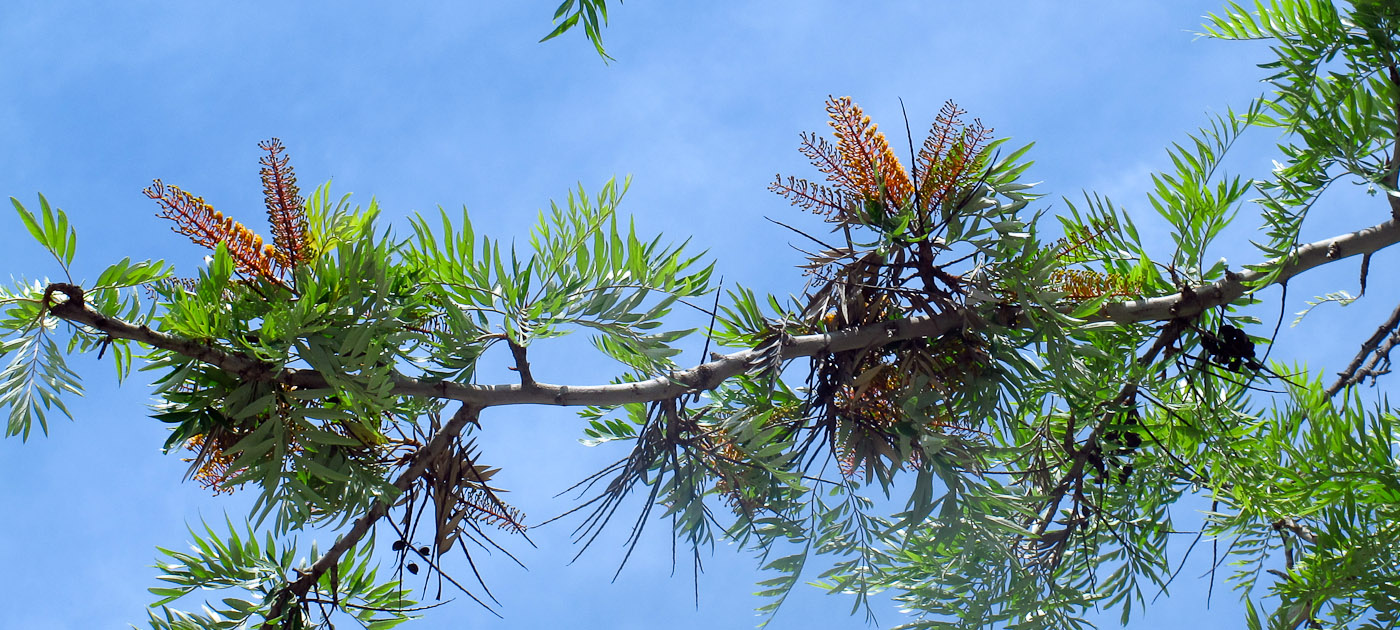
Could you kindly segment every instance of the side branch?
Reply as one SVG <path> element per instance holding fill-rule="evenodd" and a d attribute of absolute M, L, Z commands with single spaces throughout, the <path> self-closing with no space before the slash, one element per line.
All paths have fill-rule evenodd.
<path fill-rule="evenodd" d="M 514 370 L 519 373 L 522 388 L 532 388 L 535 384 L 528 359 L 526 347 L 519 344 L 514 341 L 507 341 L 515 362 Z"/>
<path fill-rule="evenodd" d="M 1378 374 L 1375 368 L 1382 360 L 1389 366 L 1389 352 L 1396 343 L 1396 330 L 1400 325 L 1400 306 L 1397 306 L 1390 316 L 1362 346 L 1358 353 L 1344 370 L 1338 373 L 1338 378 L 1325 392 L 1329 398 L 1334 396 L 1347 386 L 1359 383 L 1369 376 L 1374 378 Z M 1369 362 L 1365 361 L 1368 357 L 1372 358 Z M 1367 365 L 1362 368 L 1364 361 Z"/>
<path fill-rule="evenodd" d="M 1082 487 L 1087 466 L 1092 458 L 1105 459 L 1103 439 L 1105 428 L 1112 422 L 1119 407 L 1130 406 L 1135 408 L 1139 384 L 1136 378 L 1124 384 L 1119 393 L 1112 398 L 1099 404 L 1100 421 L 1093 426 L 1082 446 L 1075 450 L 1070 468 L 1049 492 L 1045 501 L 1046 507 L 1036 523 L 1029 528 L 1032 540 L 1040 541 L 1042 548 L 1057 548 L 1065 543 L 1073 532 L 1083 521 L 1072 517 L 1078 511 L 1078 503 L 1083 500 Z M 1174 344 L 1187 327 L 1188 319 L 1175 319 L 1164 325 L 1155 342 L 1136 362 L 1140 368 L 1148 368 L 1162 351 Z M 1061 512 L 1060 506 L 1071 488 L 1075 488 L 1074 506 L 1070 518 L 1065 519 L 1065 528 L 1053 537 L 1046 537 L 1047 530 Z M 1072 441 L 1073 435 L 1066 435 L 1067 442 Z M 1059 552 L 1052 563 L 1057 565 Z M 1099 470 L 1101 475 L 1103 469 L 1100 463 Z"/>
<path fill-rule="evenodd" d="M 289 612 L 288 605 L 305 597 L 318 580 L 337 563 L 342 555 L 361 540 L 369 531 L 373 524 L 386 515 L 396 496 L 385 500 L 377 501 L 343 536 L 305 571 L 299 571 L 299 576 L 282 590 L 269 612 L 265 628 L 272 630 L 280 626 L 280 617 Z M 401 492 L 406 492 L 427 469 L 430 463 L 442 453 L 469 422 L 474 422 L 479 418 L 480 407 L 464 404 L 447 424 L 431 437 L 427 443 L 415 453 L 409 465 L 391 484 Z"/>
<path fill-rule="evenodd" d="M 166 350 L 210 364 L 242 379 L 255 380 L 269 380 L 274 373 L 274 366 L 242 355 L 225 351 L 200 342 L 177 337 L 153 330 L 144 325 L 135 325 L 120 319 L 107 316 L 93 309 L 85 303 L 83 290 L 78 286 L 67 283 L 52 283 L 45 289 L 44 300 L 45 304 L 51 314 L 67 321 L 97 329 L 114 338 L 129 339 L 149 346 Z M 55 301 L 55 294 L 62 294 L 66 299 L 62 301 Z M 326 385 L 321 378 L 321 387 Z"/>
<path fill-rule="evenodd" d="M 1225 278 L 1212 284 L 1192 288 L 1193 296 L 1174 295 L 1106 304 L 1098 318 L 1123 323 L 1169 320 L 1180 317 L 1192 317 L 1213 307 L 1230 303 L 1244 295 L 1247 290 L 1264 288 L 1257 284 L 1267 276 L 1267 272 L 1256 269 L 1250 269 L 1239 273 L 1227 272 Z M 1400 223 L 1393 219 L 1381 224 L 1301 246 L 1291 252 L 1281 271 L 1271 283 L 1280 283 L 1314 268 L 1352 256 L 1370 254 L 1400 242 Z M 1268 265 L 1280 262 L 1275 258 Z"/>

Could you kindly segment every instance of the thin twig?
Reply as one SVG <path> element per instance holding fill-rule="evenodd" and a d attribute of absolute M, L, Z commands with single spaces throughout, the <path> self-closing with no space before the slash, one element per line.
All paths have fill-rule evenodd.
<path fill-rule="evenodd" d="M 1326 391 L 1328 398 L 1334 396 L 1346 387 L 1358 383 L 1366 377 L 1368 370 L 1361 369 L 1368 356 L 1372 355 L 1387 337 L 1395 334 L 1397 327 L 1400 327 L 1400 305 L 1396 306 L 1387 320 L 1362 345 L 1360 350 L 1347 367 L 1339 373 L 1339 378 Z M 1388 356 L 1389 349 L 1395 343 L 1387 342 L 1384 354 Z M 1383 356 L 1378 352 L 1377 357 Z M 1371 365 L 1374 366 L 1374 360 Z"/>

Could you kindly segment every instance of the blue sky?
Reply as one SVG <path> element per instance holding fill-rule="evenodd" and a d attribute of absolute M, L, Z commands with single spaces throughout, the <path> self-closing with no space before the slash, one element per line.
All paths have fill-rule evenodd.
<path fill-rule="evenodd" d="M 726 279 L 783 295 L 803 288 L 791 237 L 763 217 L 818 225 L 765 189 L 775 174 L 813 176 L 796 149 L 799 131 L 825 131 L 823 103 L 828 94 L 853 96 L 893 136 L 901 130 L 900 97 L 917 136 L 950 98 L 1014 143 L 1037 142 L 1028 181 L 1041 181 L 1048 206 L 1088 188 L 1110 195 L 1150 228 L 1144 194 L 1152 171 L 1169 165 L 1163 148 L 1230 106 L 1241 108 L 1259 91 L 1264 48 L 1196 38 L 1193 34 L 1216 1 L 1054 3 L 800 0 L 691 4 L 638 0 L 614 8 L 605 43 L 618 61 L 605 66 L 578 32 L 541 45 L 555 2 L 328 2 L 229 2 L 8 0 L 0 10 L 0 193 L 30 203 L 40 191 L 74 218 L 79 236 L 78 277 L 90 277 L 120 257 L 164 258 L 190 276 L 205 253 L 169 231 L 141 191 L 155 176 L 203 196 L 224 212 L 256 226 L 262 211 L 256 143 L 276 135 L 286 143 L 304 191 L 334 177 L 334 190 L 378 199 L 398 227 L 411 212 L 467 206 L 480 234 L 522 238 L 539 210 L 580 184 L 594 192 L 610 177 L 634 176 L 623 210 L 635 216 L 640 233 L 660 233 L 710 251 Z M 164 430 L 146 415 L 146 374 L 117 389 L 108 367 L 81 360 L 89 394 L 70 404 L 77 421 L 56 420 L 48 436 L 0 442 L 0 562 L 1 628 L 115 627 L 144 619 L 156 545 L 184 548 L 186 523 L 241 516 L 248 497 L 215 499 L 193 484 L 179 484 L 186 464 L 159 452 Z M 756 569 L 746 554 L 720 547 L 701 579 L 697 612 L 685 559 L 672 579 L 666 525 L 658 522 L 615 584 L 620 535 L 595 547 L 571 567 L 567 527 L 535 531 L 538 550 L 514 544 L 529 572 L 496 557 L 484 566 L 507 618 L 500 622 L 462 601 L 432 612 L 422 627 L 752 628 Z M 480 440 L 515 502 L 535 518 L 555 514 L 568 505 L 551 496 L 621 454 L 578 446 L 580 423 L 567 410 L 501 409 L 488 412 Z M 1273 354 L 1340 366 L 1388 306 L 1355 305 L 1339 320 L 1306 322 Z M 1210 612 L 1189 568 L 1166 601 L 1135 626 L 1235 627 L 1234 596 L 1218 586 Z M 805 588 L 781 612 L 773 628 L 862 628 L 848 600 Z M 0 219 L 0 273 L 34 278 L 58 272 L 12 217 Z M 1385 218 L 1374 201 L 1339 205 L 1307 227 L 1310 237 L 1349 231 Z M 604 382 L 610 375 L 578 362 L 565 345 L 555 362 L 536 360 L 536 377 L 550 382 Z M 1297 311 L 1307 296 L 1355 286 L 1354 268 L 1294 281 L 1287 310 Z M 1254 135 L 1230 163 L 1247 174 L 1266 175 L 1272 136 Z M 1256 259 L 1242 240 L 1219 251 L 1240 264 Z M 1257 312 L 1272 325 L 1278 298 Z M 1238 239 L 1258 225 L 1245 211 Z M 892 626 L 900 617 L 889 607 L 878 618 Z"/>

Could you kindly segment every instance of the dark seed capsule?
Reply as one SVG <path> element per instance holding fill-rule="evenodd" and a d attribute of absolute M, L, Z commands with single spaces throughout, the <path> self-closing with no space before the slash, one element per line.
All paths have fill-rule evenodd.
<path fill-rule="evenodd" d="M 415 563 L 407 563 L 406 567 L 410 573 L 416 575 L 419 571 L 419 566 Z"/>
<path fill-rule="evenodd" d="M 424 546 L 419 548 L 419 553 L 424 556 L 430 556 L 431 550 L 428 546 Z"/>
<path fill-rule="evenodd" d="M 1214 335 L 1208 333 L 1204 333 L 1201 338 L 1201 342 L 1207 353 L 1213 356 L 1221 354 L 1220 344 Z"/>
<path fill-rule="evenodd" d="M 406 543 L 402 540 L 398 540 L 393 542 L 391 546 L 392 550 L 397 552 L 402 550 L 406 547 Z"/>

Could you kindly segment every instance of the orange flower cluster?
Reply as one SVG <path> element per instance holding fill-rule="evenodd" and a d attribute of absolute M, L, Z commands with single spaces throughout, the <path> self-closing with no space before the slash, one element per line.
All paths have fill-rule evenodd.
<path fill-rule="evenodd" d="M 883 365 L 875 368 L 880 374 L 863 386 L 846 386 L 836 395 L 834 403 L 844 428 L 838 446 L 838 464 L 843 475 L 850 478 L 860 469 L 870 469 L 878 458 L 884 458 L 897 466 L 902 465 L 903 458 L 898 452 L 897 436 L 891 435 L 890 431 L 903 415 L 898 398 L 905 385 L 905 377 L 890 366 Z"/>
<path fill-rule="evenodd" d="M 834 181 L 865 199 L 890 199 L 902 204 L 912 193 L 912 185 L 903 166 L 876 125 L 849 96 L 828 100 L 827 111 L 837 140 L 836 149 L 842 164 L 828 175 L 829 181 Z M 825 160 L 832 163 L 837 156 L 823 155 Z"/>
<path fill-rule="evenodd" d="M 976 119 L 963 123 L 964 110 L 949 101 L 942 108 L 908 169 L 872 120 L 850 97 L 829 97 L 826 108 L 835 142 L 804 133 L 799 151 L 825 176 L 824 184 L 780 175 L 769 189 L 845 228 L 865 226 L 899 239 L 896 251 L 861 251 L 847 229 L 845 247 L 810 255 L 806 268 L 824 282 L 809 293 L 807 313 L 824 315 L 813 326 L 830 331 L 906 317 L 915 312 L 934 314 L 955 307 L 966 293 L 965 280 L 936 262 L 940 247 L 933 246 L 941 231 L 976 197 L 987 193 L 979 184 L 990 175 L 991 130 Z M 829 354 L 816 359 L 818 387 L 811 389 L 809 404 L 824 413 L 823 425 L 845 476 L 864 470 L 867 475 L 920 461 L 919 433 L 933 427 L 975 432 L 974 428 L 958 425 L 950 410 L 942 414 L 922 402 L 915 418 L 903 408 L 913 387 L 931 390 L 947 402 L 961 393 L 991 362 L 983 340 L 969 333 L 923 343 L 894 344 Z"/>
<path fill-rule="evenodd" d="M 763 471 L 759 468 L 745 464 L 749 457 L 723 432 L 718 430 L 706 441 L 719 446 L 708 448 L 706 463 L 718 476 L 714 486 L 718 491 L 726 495 L 729 506 L 737 514 L 752 514 L 767 507 L 763 497 L 764 493 L 754 486 L 768 482 L 763 478 Z"/>
<path fill-rule="evenodd" d="M 1106 273 L 1088 269 L 1075 269 L 1061 268 L 1050 271 L 1048 289 L 1064 293 L 1067 300 L 1081 301 L 1103 297 L 1119 297 L 1140 294 L 1142 290 L 1141 280 L 1112 273 Z M 1116 232 L 1119 228 L 1107 220 L 1096 218 L 1083 225 L 1067 226 L 1066 236 L 1053 242 L 1044 251 L 1053 255 L 1058 264 L 1068 264 L 1090 262 L 1100 257 L 1093 253 L 1092 246 L 1106 235 Z"/>
<path fill-rule="evenodd" d="M 229 454 L 217 443 L 205 444 L 208 439 L 205 433 L 189 438 L 185 448 L 198 454 L 197 458 L 187 458 L 181 461 L 192 462 L 199 458 L 200 463 L 191 476 L 202 486 L 215 494 L 232 493 L 235 489 L 224 485 L 227 480 L 235 476 L 238 471 L 230 471 L 230 465 L 236 460 L 235 456 Z"/>
<path fill-rule="evenodd" d="M 242 224 L 216 210 L 202 198 L 156 179 L 143 192 L 161 206 L 160 216 L 174 221 L 173 231 L 188 237 L 194 243 L 213 249 L 222 243 L 226 246 L 239 273 L 249 277 L 259 277 L 281 284 L 291 270 L 312 258 L 314 249 L 302 200 L 297 187 L 295 175 L 287 157 L 281 154 L 284 148 L 280 140 L 274 138 L 258 145 L 269 154 L 260 159 L 266 209 L 274 237 L 271 244 Z"/>
<path fill-rule="evenodd" d="M 201 197 L 195 196 L 173 185 L 167 187 L 160 179 L 156 179 L 151 186 L 142 191 L 150 198 L 157 201 L 162 209 L 159 216 L 169 219 L 176 224 L 171 230 L 188 237 L 196 244 L 215 249 L 220 243 L 226 246 L 237 270 L 245 275 L 276 278 L 274 267 L 277 256 L 273 245 L 264 244 L 263 239 L 240 223 L 216 210 Z"/>
<path fill-rule="evenodd" d="M 1134 295 L 1141 293 L 1142 287 L 1140 282 L 1128 277 L 1086 269 L 1056 269 L 1050 272 L 1050 289 L 1057 292 L 1064 292 L 1066 299 L 1080 301 L 1104 297 L 1118 297 Z"/>
<path fill-rule="evenodd" d="M 193 436 L 185 444 L 186 449 L 195 453 L 195 457 L 182 460 L 198 463 L 191 476 L 202 486 L 216 494 L 233 492 L 236 488 L 226 487 L 226 482 L 242 473 L 245 468 L 231 469 L 231 465 L 241 453 L 229 451 L 246 435 L 247 430 L 269 420 L 270 414 L 261 414 L 253 418 L 252 424 L 242 429 L 237 428 L 217 427 L 210 432 Z M 298 437 L 302 430 L 299 424 L 285 420 L 288 434 L 288 450 L 292 453 L 302 453 L 306 449 L 299 441 Z M 285 412 L 287 403 L 279 403 Z"/>
<path fill-rule="evenodd" d="M 992 137 L 992 130 L 985 127 L 977 118 L 967 125 L 962 124 L 962 116 L 967 112 L 948 100 L 941 109 L 921 149 L 917 162 L 917 172 L 923 174 L 924 179 L 919 188 L 921 199 L 926 208 L 931 209 L 944 203 L 949 193 L 965 186 L 977 178 L 986 161 L 986 147 Z"/>
<path fill-rule="evenodd" d="M 293 169 L 289 164 L 289 157 L 279 154 L 285 149 L 278 138 L 258 143 L 269 154 L 260 158 L 260 173 L 265 196 L 265 201 L 275 245 L 274 254 L 282 268 L 292 268 L 311 259 L 312 248 L 309 239 L 309 227 Z"/>
<path fill-rule="evenodd" d="M 942 208 L 950 193 L 965 187 L 975 179 L 986 160 L 986 147 L 992 132 L 976 120 L 965 126 L 960 119 L 965 112 L 950 101 L 944 105 L 916 159 L 912 176 L 904 167 L 877 126 L 850 97 L 832 98 L 827 101 L 827 110 L 836 140 L 835 145 L 814 134 L 802 134 L 800 150 L 826 178 L 830 187 L 794 177 L 779 178 L 769 187 L 799 207 L 823 214 L 838 222 L 858 221 L 860 216 L 855 210 L 862 203 L 873 202 L 883 205 L 890 216 L 910 207 L 916 211 L 916 228 L 930 227 L 933 211 Z"/>
<path fill-rule="evenodd" d="M 930 355 L 923 356 L 919 366 L 907 365 L 902 367 L 886 362 L 877 363 L 868 369 L 877 370 L 876 374 L 862 385 L 846 385 L 835 396 L 834 407 L 840 422 L 837 437 L 838 464 L 843 475 L 849 478 L 861 470 L 869 474 L 882 458 L 897 468 L 907 463 L 918 467 L 922 456 L 917 445 L 905 445 L 907 459 L 900 455 L 900 441 L 911 438 L 897 431 L 896 425 L 908 416 L 902 407 L 902 401 L 913 381 L 914 369 L 930 378 L 928 386 L 945 393 L 958 390 L 982 369 L 985 353 L 980 348 L 960 347 L 952 341 L 941 340 Z M 973 431 L 946 414 L 940 414 L 926 422 L 926 427 L 960 431 Z"/>

